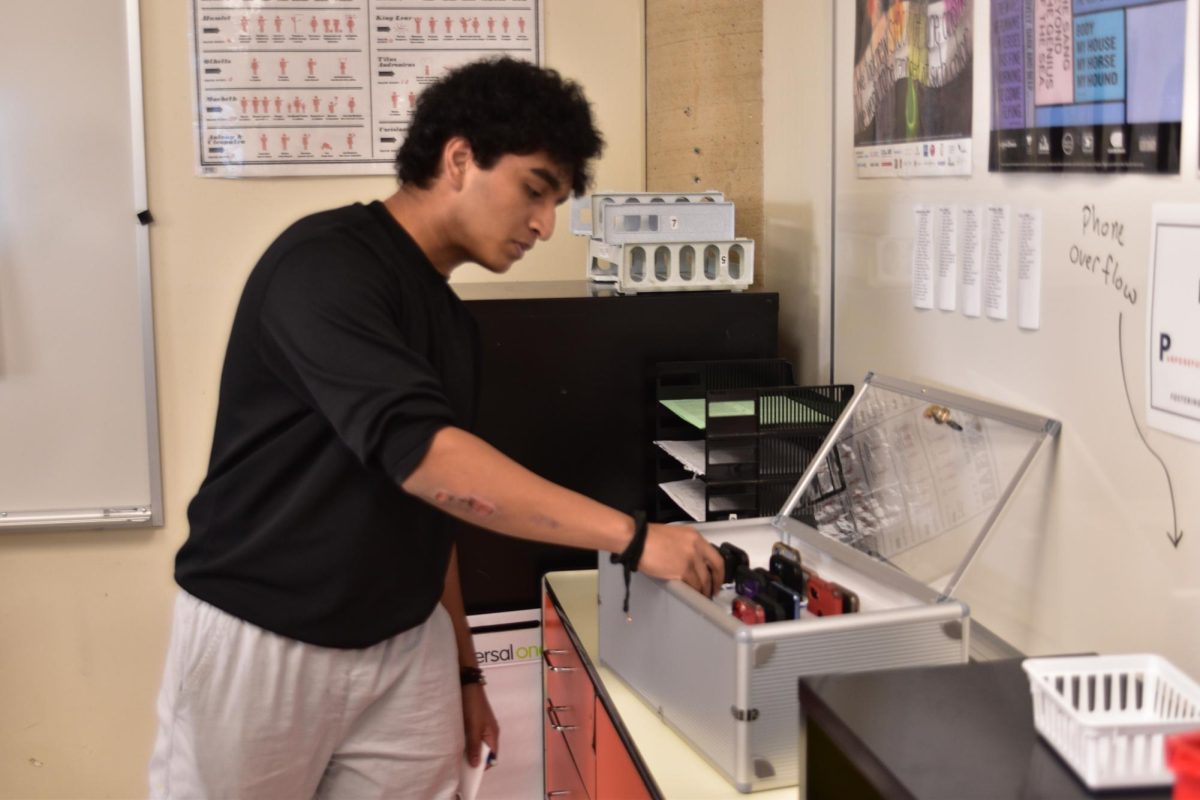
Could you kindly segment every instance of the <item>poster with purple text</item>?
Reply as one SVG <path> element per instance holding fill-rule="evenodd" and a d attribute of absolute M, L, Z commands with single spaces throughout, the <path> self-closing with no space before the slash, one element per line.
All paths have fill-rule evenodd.
<path fill-rule="evenodd" d="M 858 178 L 970 175 L 971 163 L 974 0 L 856 0 L 855 61 L 853 80 L 854 142 Z"/>
<path fill-rule="evenodd" d="M 1182 113 L 1186 0 L 991 0 L 992 104 L 989 169 L 993 171 L 1037 171 L 1178 173 Z"/>

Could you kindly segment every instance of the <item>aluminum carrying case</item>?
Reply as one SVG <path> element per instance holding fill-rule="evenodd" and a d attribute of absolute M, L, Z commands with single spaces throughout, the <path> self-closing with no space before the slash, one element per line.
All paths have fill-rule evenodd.
<path fill-rule="evenodd" d="M 798 619 L 748 625 L 731 616 L 728 607 L 702 596 L 679 581 L 663 582 L 635 573 L 630 578 L 628 615 L 623 609 L 626 587 L 622 566 L 600 558 L 598 584 L 599 658 L 740 791 L 747 792 L 797 784 L 800 775 L 798 677 L 813 674 L 966 662 L 970 643 L 970 609 L 952 595 L 1036 455 L 1059 430 L 1059 422 L 909 382 L 869 374 L 822 444 L 777 516 L 705 523 L 694 526 L 715 545 L 726 541 L 746 551 L 753 567 L 766 567 L 775 541 L 797 548 L 805 568 L 858 594 L 858 613 L 816 617 L 804 611 Z"/>

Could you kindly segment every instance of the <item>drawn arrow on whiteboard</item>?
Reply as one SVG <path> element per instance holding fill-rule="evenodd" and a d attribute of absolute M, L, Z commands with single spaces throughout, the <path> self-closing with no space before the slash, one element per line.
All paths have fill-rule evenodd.
<path fill-rule="evenodd" d="M 1166 532 L 1167 538 L 1177 550 L 1184 533 L 1178 527 L 1176 505 L 1171 478 L 1165 462 L 1150 446 L 1145 436 L 1138 425 L 1129 391 L 1123 354 L 1123 312 L 1119 312 L 1118 325 L 1118 346 L 1123 384 L 1134 427 L 1147 449 L 1159 463 L 1165 475 L 1172 508 L 1172 517 L 1173 521 L 1172 530 Z"/>

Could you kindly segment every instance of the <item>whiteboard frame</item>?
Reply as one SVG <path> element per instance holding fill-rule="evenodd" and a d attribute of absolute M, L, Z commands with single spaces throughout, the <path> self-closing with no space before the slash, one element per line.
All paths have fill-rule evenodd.
<path fill-rule="evenodd" d="M 142 527 L 161 527 L 164 523 L 162 478 L 157 393 L 156 363 L 148 223 L 137 226 L 134 235 L 142 347 L 147 433 L 150 503 L 146 506 L 24 511 L 0 511 L 0 530 L 17 529 L 100 529 Z M 139 0 L 124 0 L 125 9 L 130 117 L 130 153 L 133 170 L 132 181 L 134 209 L 148 210 L 143 83 Z"/>

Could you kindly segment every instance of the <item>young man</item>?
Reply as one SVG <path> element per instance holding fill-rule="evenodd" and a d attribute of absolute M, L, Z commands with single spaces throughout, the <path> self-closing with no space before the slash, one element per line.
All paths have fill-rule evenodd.
<path fill-rule="evenodd" d="M 603 146 L 580 88 L 548 70 L 508 59 L 466 65 L 424 91 L 397 162 L 401 188 L 387 200 L 320 213 L 297 222 L 276 240 L 251 272 L 234 320 L 223 371 L 209 472 L 188 510 L 191 534 L 177 556 L 176 579 L 181 586 L 159 706 L 160 729 L 151 762 L 151 794 L 156 797 L 453 797 L 464 748 L 476 764 L 481 740 L 498 752 L 498 727 L 483 690 L 462 605 L 454 548 L 444 525 L 446 513 L 503 534 L 622 554 L 625 563 L 655 577 L 682 580 L 710 594 L 724 569 L 715 551 L 692 528 L 637 524 L 626 515 L 535 476 L 469 433 L 474 414 L 478 351 L 474 324 L 446 282 L 453 269 L 468 260 L 500 274 L 554 230 L 556 206 L 587 188 L 589 163 Z"/>

